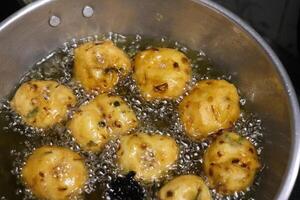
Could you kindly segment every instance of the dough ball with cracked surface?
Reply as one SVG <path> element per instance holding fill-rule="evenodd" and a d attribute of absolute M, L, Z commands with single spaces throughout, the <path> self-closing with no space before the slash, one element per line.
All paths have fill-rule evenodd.
<path fill-rule="evenodd" d="M 190 81 L 191 77 L 191 67 L 188 58 L 182 53 L 175 49 L 165 48 L 150 48 L 152 49 L 145 50 L 139 53 L 135 56 L 134 65 L 134 72 L 133 77 L 136 81 L 141 93 L 146 100 L 161 99 L 171 99 L 176 98 L 182 95 L 188 82 Z"/>
<path fill-rule="evenodd" d="M 112 89 L 117 83 L 120 77 L 125 75 L 132 70 L 131 63 L 130 59 L 125 52 L 116 46 L 114 44 L 112 41 L 106 40 L 107 41 L 89 42 L 81 45 L 77 48 L 75 50 L 74 66 L 73 70 L 74 78 L 81 83 L 86 90 L 96 90 L 100 92 L 107 92 L 112 90 Z"/>
<path fill-rule="evenodd" d="M 187 135 L 197 140 L 201 140 L 205 138 L 209 135 L 219 131 L 223 129 L 230 128 L 233 124 L 239 117 L 240 114 L 239 97 L 236 87 L 232 84 L 224 80 L 205 80 L 197 83 L 190 93 L 182 101 L 179 106 L 179 111 L 181 120 L 185 128 Z"/>
<path fill-rule="evenodd" d="M 21 115 L 23 121 L 29 125 L 40 128 L 47 128 L 65 119 L 67 116 L 68 109 L 76 104 L 76 98 L 71 89 L 54 81 L 32 80 L 22 84 L 18 89 L 10 103 L 12 107 L 17 113 Z"/>
<path fill-rule="evenodd" d="M 177 159 L 179 155 L 179 148 L 177 144 L 173 138 L 156 134 L 157 135 L 149 135 L 145 133 L 139 133 L 120 137 L 120 147 L 117 153 L 117 161 L 122 171 L 126 173 L 130 171 L 136 172 L 135 178 L 142 180 L 146 182 L 150 182 L 156 180 L 160 178 L 173 166 Z"/>
<path fill-rule="evenodd" d="M 65 200 L 72 199 L 79 196 L 82 192 L 88 177 L 88 173 L 85 165 L 84 160 L 80 155 L 66 148 L 60 147 L 48 146 L 44 146 L 35 150 L 29 157 L 25 165 L 22 170 L 22 177 L 25 184 L 32 192 L 36 197 L 40 199 L 57 200 Z"/>

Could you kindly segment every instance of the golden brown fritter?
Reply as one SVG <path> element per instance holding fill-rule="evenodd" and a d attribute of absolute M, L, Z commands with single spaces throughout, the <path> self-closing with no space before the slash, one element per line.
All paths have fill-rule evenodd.
<path fill-rule="evenodd" d="M 203 160 L 204 166 L 204 171 L 208 178 L 209 183 L 211 187 L 216 189 L 219 193 L 224 194 L 232 194 L 237 191 L 242 191 L 251 185 L 254 179 L 256 174 L 260 167 L 260 165 L 255 147 L 245 138 L 236 133 L 232 132 L 224 132 L 222 135 L 218 136 L 216 140 L 211 144 L 204 154 Z"/>
<path fill-rule="evenodd" d="M 193 175 L 182 175 L 175 178 L 169 182 L 161 188 L 158 194 L 159 200 L 212 200 L 211 195 L 209 190 L 207 186 L 201 177 Z"/>
<path fill-rule="evenodd" d="M 61 121 L 66 118 L 68 109 L 76 104 L 76 98 L 71 89 L 54 81 L 44 81 L 32 80 L 21 85 L 18 89 L 11 101 L 11 106 L 17 113 L 21 115 L 23 121 L 32 126 L 40 128 L 46 128 L 51 126 Z"/>
<path fill-rule="evenodd" d="M 146 100 L 161 99 L 169 99 L 176 98 L 181 95 L 182 95 L 185 89 L 186 85 L 191 79 L 191 67 L 188 58 L 182 53 L 175 49 L 165 48 L 152 48 L 139 53 L 135 56 L 134 65 L 134 72 L 133 77 L 136 81 L 141 93 Z"/>
<path fill-rule="evenodd" d="M 156 135 L 150 135 L 143 133 L 131 134 L 133 135 L 122 136 L 120 139 L 120 147 L 117 153 L 117 161 L 122 171 L 126 173 L 130 171 L 136 171 L 136 178 L 142 180 L 146 182 L 150 182 L 158 179 L 168 171 L 173 165 L 177 159 L 179 155 L 179 149 L 174 139 L 170 137 L 166 136 Z"/>
<path fill-rule="evenodd" d="M 84 150 L 89 151 L 97 152 L 101 151 L 103 147 L 111 137 L 126 134 L 128 133 L 138 125 L 138 121 L 135 114 L 132 109 L 128 106 L 126 102 L 119 97 L 106 94 L 101 94 L 91 101 L 84 105 L 81 105 L 78 111 L 74 115 L 70 122 L 68 123 L 68 127 L 74 137 L 76 141 Z"/>
<path fill-rule="evenodd" d="M 112 89 L 117 83 L 120 77 L 129 73 L 132 69 L 130 60 L 126 53 L 114 45 L 112 41 L 106 40 L 108 41 L 93 42 L 89 42 L 81 45 L 75 49 L 75 53 L 73 73 L 75 80 L 79 81 L 87 91 L 96 90 L 100 92 L 107 92 L 112 90 Z"/>
<path fill-rule="evenodd" d="M 25 165 L 22 170 L 22 177 L 25 184 L 32 192 L 36 197 L 40 199 L 55 200 L 66 200 L 74 198 L 80 195 L 86 182 L 88 177 L 87 172 L 83 158 L 78 154 L 66 148 L 60 147 L 49 146 L 45 146 L 35 150 L 29 157 Z"/>
<path fill-rule="evenodd" d="M 188 96 L 184 97 L 183 101 L 179 104 L 179 111 L 181 120 L 185 128 L 187 135 L 197 140 L 201 140 L 209 135 L 219 131 L 223 129 L 230 128 L 233 124 L 239 117 L 240 113 L 239 100 L 239 96 L 237 90 L 234 85 L 224 80 L 206 80 L 204 81 L 200 81 L 193 89 Z"/>

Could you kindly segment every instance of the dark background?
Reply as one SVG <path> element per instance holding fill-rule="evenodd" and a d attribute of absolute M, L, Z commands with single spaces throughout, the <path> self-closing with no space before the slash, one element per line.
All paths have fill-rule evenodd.
<path fill-rule="evenodd" d="M 218 3 L 219 3 L 239 16 L 252 26 L 257 32 L 261 34 L 277 54 L 284 65 L 293 83 L 299 98 L 300 92 L 300 68 L 299 64 L 300 58 L 299 54 L 300 50 L 300 43 L 299 39 L 300 35 L 300 19 L 299 15 L 300 7 L 300 0 L 213 0 Z M 0 6 L 0 21 L 1 21 L 14 12 L 23 6 L 20 0 L 8 0 Z M 298 176 L 297 182 L 291 195 L 290 200 L 300 200 L 300 177 Z"/>

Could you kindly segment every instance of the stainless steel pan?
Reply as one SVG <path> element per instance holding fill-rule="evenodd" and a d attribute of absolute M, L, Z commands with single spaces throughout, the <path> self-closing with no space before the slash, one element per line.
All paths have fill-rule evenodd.
<path fill-rule="evenodd" d="M 72 38 L 79 38 L 89 35 L 105 33 L 110 31 L 127 34 L 142 34 L 150 36 L 164 36 L 184 43 L 194 49 L 201 49 L 213 60 L 216 66 L 231 73 L 237 81 L 239 87 L 248 100 L 248 106 L 262 117 L 266 130 L 263 156 L 265 167 L 261 184 L 256 194 L 256 199 L 274 199 L 283 200 L 288 199 L 297 176 L 300 158 L 300 121 L 299 108 L 293 87 L 281 63 L 270 48 L 255 31 L 233 14 L 218 5 L 206 0 L 102 0 L 42 0 L 31 4 L 1 23 L 0 28 L 0 96 L 6 95 L 13 87 L 22 74 L 36 61 Z M 4 144 L 7 137 L 0 133 L 0 155 L 5 158 Z M 83 10 L 86 5 L 91 7 L 84 10 L 83 16 Z M 1 164 L 9 161 L 0 160 Z M 7 189 L 2 187 L 0 193 Z M 7 183 L 5 187 L 11 187 Z"/>

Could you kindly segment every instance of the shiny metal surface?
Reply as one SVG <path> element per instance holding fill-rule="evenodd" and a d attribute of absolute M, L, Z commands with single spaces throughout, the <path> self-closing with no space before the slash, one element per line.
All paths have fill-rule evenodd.
<path fill-rule="evenodd" d="M 9 18 L 0 25 L 0 42 L 1 46 L 0 53 L 0 96 L 6 95 L 14 86 L 21 75 L 35 62 L 70 39 L 112 31 L 127 34 L 142 34 L 150 36 L 164 36 L 179 41 L 195 49 L 202 49 L 214 62 L 217 67 L 232 74 L 243 95 L 247 97 L 249 108 L 261 115 L 265 128 L 265 140 L 263 156 L 265 167 L 261 184 L 256 194 L 256 199 L 268 200 L 273 199 L 283 200 L 288 199 L 298 173 L 300 157 L 300 123 L 299 107 L 293 87 L 282 65 L 274 53 L 256 32 L 237 17 L 223 8 L 207 0 L 151 0 L 112 0 L 108 1 L 102 0 L 41 0 L 29 5 Z M 83 17 L 82 10 L 87 5 L 93 7 L 94 13 L 90 18 Z M 61 19 L 60 25 L 56 27 L 49 26 L 49 17 L 54 15 Z"/>

